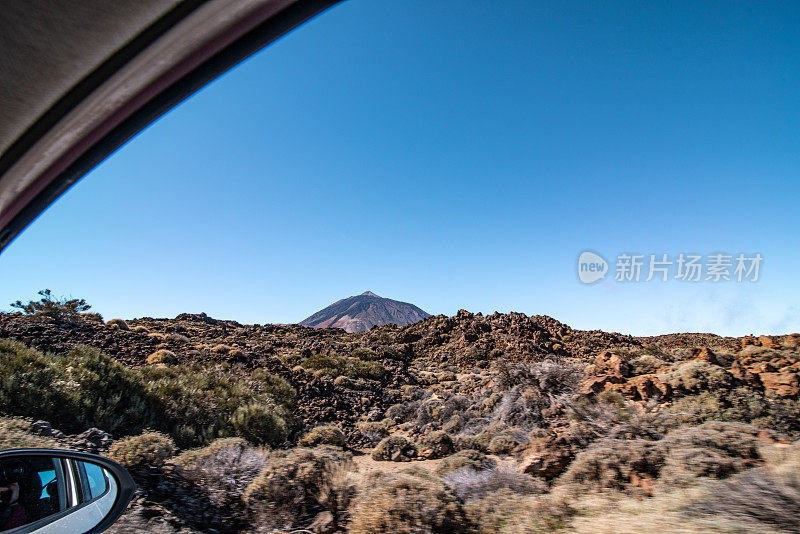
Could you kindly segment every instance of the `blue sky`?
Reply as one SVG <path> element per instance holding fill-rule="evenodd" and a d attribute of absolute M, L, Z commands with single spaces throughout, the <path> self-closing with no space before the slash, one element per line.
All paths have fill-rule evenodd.
<path fill-rule="evenodd" d="M 366 291 L 416 304 L 431 313 L 514 311 L 550 315 L 575 327 L 644 335 L 680 331 L 711 331 L 724 334 L 777 333 L 800 330 L 797 190 L 800 180 L 800 4 L 789 2 L 534 2 L 350 0 L 331 9 L 244 62 L 160 119 L 96 168 L 29 227 L 0 257 L 0 304 L 31 297 L 42 288 L 86 298 L 104 317 L 170 317 L 187 310 L 249 323 L 296 322 L 337 299 Z M 622 252 L 644 254 L 760 254 L 764 257 L 758 282 L 615 282 L 614 263 Z M 609 277 L 586 286 L 577 279 L 577 256 L 584 250 L 597 251 L 611 263 Z"/>

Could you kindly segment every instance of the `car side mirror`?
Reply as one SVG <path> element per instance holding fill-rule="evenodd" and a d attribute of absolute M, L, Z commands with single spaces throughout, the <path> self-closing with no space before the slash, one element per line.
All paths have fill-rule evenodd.
<path fill-rule="evenodd" d="M 128 472 L 116 462 L 97 455 L 61 450 L 37 449 L 13 449 L 0 452 L 0 530 L 3 534 L 52 533 L 56 532 L 93 534 L 102 532 L 115 522 L 124 511 L 132 498 L 135 488 L 134 481 Z"/>

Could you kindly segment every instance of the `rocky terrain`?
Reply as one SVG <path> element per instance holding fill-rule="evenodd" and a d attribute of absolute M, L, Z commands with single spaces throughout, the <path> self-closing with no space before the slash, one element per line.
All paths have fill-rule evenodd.
<path fill-rule="evenodd" d="M 128 466 L 139 484 L 136 501 L 112 532 L 438 532 L 638 532 L 644 525 L 668 532 L 800 532 L 800 334 L 733 338 L 704 334 L 675 334 L 645 338 L 605 332 L 576 330 L 552 318 L 518 313 L 483 315 L 460 310 L 454 317 L 432 316 L 405 326 L 388 324 L 360 332 L 292 325 L 244 325 L 199 314 L 182 314 L 173 319 L 103 320 L 92 313 L 59 320 L 20 314 L 0 314 L 0 438 L 3 446 L 57 446 L 104 453 Z"/>
<path fill-rule="evenodd" d="M 412 304 L 380 297 L 369 290 L 359 295 L 340 300 L 312 315 L 298 324 L 318 328 L 340 328 L 350 333 L 366 331 L 375 326 L 390 324 L 404 326 L 425 319 L 431 315 Z"/>

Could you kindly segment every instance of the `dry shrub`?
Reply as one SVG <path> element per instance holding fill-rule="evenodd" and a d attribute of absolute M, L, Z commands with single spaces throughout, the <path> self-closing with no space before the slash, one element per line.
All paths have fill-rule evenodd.
<path fill-rule="evenodd" d="M 655 479 L 665 456 L 656 442 L 643 440 L 603 440 L 598 442 L 591 448 L 579 453 L 563 475 L 557 480 L 557 484 L 576 484 L 599 489 L 623 490 L 628 488 L 635 477 Z"/>
<path fill-rule="evenodd" d="M 422 437 L 419 442 L 420 449 L 426 453 L 425 457 L 429 459 L 436 459 L 445 457 L 451 455 L 456 450 L 452 439 L 445 431 L 434 431 Z"/>
<path fill-rule="evenodd" d="M 399 532 L 421 534 L 466 534 L 471 530 L 462 508 L 456 497 L 442 481 L 417 469 L 413 472 L 384 473 L 374 472 L 364 478 L 361 489 L 352 510 L 349 532 L 353 534 L 394 534 Z"/>
<path fill-rule="evenodd" d="M 371 442 L 376 444 L 389 435 L 388 430 L 385 425 L 380 422 L 366 421 L 361 421 L 356 424 L 357 429 L 361 434 L 362 436 Z"/>
<path fill-rule="evenodd" d="M 326 476 L 319 485 L 316 495 L 318 503 L 331 514 L 334 528 L 340 529 L 345 526 L 349 518 L 351 505 L 358 491 L 358 485 L 360 480 L 355 472 L 355 467 L 348 461 L 330 466 Z"/>
<path fill-rule="evenodd" d="M 768 468 L 752 469 L 711 486 L 706 496 L 687 505 L 684 510 L 684 514 L 690 517 L 731 518 L 744 524 L 746 530 L 756 532 L 772 528 L 783 532 L 800 533 L 800 448 L 797 444 L 789 449 L 788 457 L 781 462 Z"/>
<path fill-rule="evenodd" d="M 441 461 L 436 468 L 436 474 L 441 476 L 454 471 L 464 468 L 470 468 L 474 470 L 484 470 L 493 468 L 497 465 L 494 460 L 488 457 L 482 452 L 471 449 L 464 449 Z"/>
<path fill-rule="evenodd" d="M 65 448 L 54 439 L 47 437 L 35 435 L 27 432 L 33 421 L 27 418 L 11 417 L 0 417 L 0 450 L 16 448 Z"/>
<path fill-rule="evenodd" d="M 336 467 L 350 462 L 350 456 L 338 449 L 327 447 L 319 447 L 314 449 L 300 448 L 272 452 L 267 458 L 267 465 L 246 488 L 243 499 L 252 515 L 254 523 L 265 530 L 274 529 L 290 529 L 306 521 L 322 509 L 319 498 Z"/>
<path fill-rule="evenodd" d="M 730 388 L 733 383 L 733 376 L 721 366 L 715 365 L 702 360 L 691 360 L 672 367 L 658 376 L 661 381 L 668 384 L 676 390 L 695 392 L 701 390 L 711 390 L 721 388 Z"/>
<path fill-rule="evenodd" d="M 478 471 L 469 467 L 465 467 L 446 474 L 443 479 L 461 501 L 465 501 L 484 498 L 490 494 L 505 489 L 520 495 L 529 495 L 546 493 L 548 488 L 544 481 L 508 467 L 495 467 Z"/>
<path fill-rule="evenodd" d="M 90 312 L 85 312 L 78 315 L 85 320 L 91 322 L 95 322 L 103 324 L 104 323 L 102 315 L 98 313 Z"/>
<path fill-rule="evenodd" d="M 305 447 L 313 447 L 319 445 L 330 445 L 345 448 L 345 437 L 342 431 L 334 425 L 322 425 L 313 428 L 306 433 L 298 442 L 298 446 Z"/>
<path fill-rule="evenodd" d="M 575 391 L 583 375 L 583 367 L 580 363 L 572 362 L 556 356 L 551 356 L 546 359 L 533 364 L 519 363 L 511 363 L 506 360 L 499 361 L 493 366 L 496 374 L 496 383 L 500 389 L 506 390 L 521 386 L 533 386 L 544 392 L 554 395 L 568 394 Z"/>
<path fill-rule="evenodd" d="M 166 337 L 165 339 L 169 341 L 173 341 L 179 343 L 188 343 L 190 339 L 186 336 L 181 334 L 175 333 L 169 333 Z"/>
<path fill-rule="evenodd" d="M 631 360 L 630 362 L 634 369 L 634 374 L 638 375 L 654 373 L 666 365 L 668 365 L 668 363 L 659 357 L 649 354 L 643 354 Z"/>
<path fill-rule="evenodd" d="M 511 453 L 520 443 L 517 439 L 509 435 L 499 435 L 492 438 L 487 447 L 487 452 L 494 454 L 506 455 Z"/>
<path fill-rule="evenodd" d="M 390 436 L 383 439 L 375 448 L 372 453 L 372 459 L 379 461 L 409 461 L 417 456 L 417 448 L 403 436 Z"/>
<path fill-rule="evenodd" d="M 118 318 L 107 320 L 106 324 L 107 326 L 115 328 L 122 330 L 131 330 L 127 323 L 123 320 Z"/>
<path fill-rule="evenodd" d="M 420 406 L 420 402 L 416 400 L 406 402 L 393 405 L 386 410 L 386 417 L 397 423 L 405 422 L 408 421 L 416 415 L 417 410 Z"/>
<path fill-rule="evenodd" d="M 224 438 L 213 441 L 208 447 L 183 453 L 171 461 L 183 476 L 203 487 L 217 503 L 232 506 L 238 505 L 241 497 L 248 486 L 253 480 L 267 465 L 266 453 L 250 445 L 240 438 Z"/>
<path fill-rule="evenodd" d="M 239 448 L 243 449 L 252 446 L 248 441 L 240 437 L 215 438 L 208 446 L 186 450 L 175 457 L 168 462 L 182 468 L 191 469 L 194 463 L 220 450 L 227 448 Z M 268 450 L 262 447 L 260 451 Z"/>
<path fill-rule="evenodd" d="M 656 406 L 640 406 L 627 400 L 619 392 L 605 391 L 598 395 L 591 397 L 581 397 L 569 403 L 568 412 L 571 422 L 569 432 L 571 441 L 584 447 L 595 441 L 603 438 L 622 439 L 646 439 L 653 440 L 662 438 L 669 430 L 675 427 L 677 423 L 671 415 L 650 410 Z"/>
<path fill-rule="evenodd" d="M 476 534 L 542 534 L 563 530 L 570 518 L 575 512 L 567 501 L 556 495 L 522 496 L 508 489 L 502 489 L 481 499 L 470 500 L 463 506 Z"/>
<path fill-rule="evenodd" d="M 234 349 L 230 346 L 225 344 L 217 344 L 210 349 L 212 353 L 213 352 L 219 354 L 225 354 L 229 353 L 229 352 Z"/>
<path fill-rule="evenodd" d="M 752 426 L 733 423 L 710 422 L 699 426 L 674 430 L 658 441 L 640 440 L 604 439 L 578 454 L 565 473 L 558 480 L 558 484 L 578 484 L 605 489 L 625 490 L 637 485 L 646 491 L 653 489 L 649 482 L 658 479 L 659 485 L 672 485 L 689 482 L 701 477 L 724 478 L 756 464 L 760 459 L 757 436 L 759 429 Z"/>
<path fill-rule="evenodd" d="M 752 426 L 738 423 L 708 422 L 699 426 L 678 429 L 668 434 L 659 444 L 665 452 L 665 462 L 660 475 L 662 483 L 676 484 L 692 480 L 698 477 L 724 478 L 754 465 L 760 459 L 758 435 L 760 430 Z"/>
<path fill-rule="evenodd" d="M 126 467 L 151 466 L 157 467 L 163 465 L 167 460 L 175 455 L 176 449 L 172 438 L 162 433 L 155 431 L 146 431 L 139 435 L 124 438 L 113 443 L 109 450 L 110 457 L 117 462 Z"/>
<path fill-rule="evenodd" d="M 132 326 L 131 330 L 138 333 L 147 334 L 149 333 L 149 331 L 146 327 L 141 325 L 138 325 L 133 327 Z"/>
<path fill-rule="evenodd" d="M 436 379 L 440 382 L 450 382 L 454 381 L 458 378 L 457 377 L 455 373 L 450 371 L 445 371 L 443 372 L 438 374 Z"/>
<path fill-rule="evenodd" d="M 767 397 L 764 393 L 744 386 L 735 388 L 704 391 L 683 397 L 673 402 L 669 410 L 682 420 L 696 424 L 711 420 L 749 423 L 762 428 L 778 429 L 796 438 L 800 436 L 800 402 L 793 399 L 779 399 Z"/>
<path fill-rule="evenodd" d="M 178 359 L 174 352 L 165 349 L 161 349 L 149 355 L 146 359 L 146 363 L 150 365 L 161 364 L 169 365 L 173 365 L 178 363 Z"/>

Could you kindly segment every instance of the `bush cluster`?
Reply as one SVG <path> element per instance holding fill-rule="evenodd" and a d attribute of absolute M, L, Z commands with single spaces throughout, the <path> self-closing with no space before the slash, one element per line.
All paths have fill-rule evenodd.
<path fill-rule="evenodd" d="M 168 435 L 155 431 L 146 431 L 140 435 L 127 437 L 114 442 L 109 451 L 110 457 L 125 467 L 151 466 L 156 467 L 163 465 L 167 460 L 175 455 L 176 451 L 175 443 Z"/>
<path fill-rule="evenodd" d="M 382 380 L 385 374 L 385 369 L 381 363 L 377 361 L 365 361 L 356 357 L 348 356 L 316 354 L 305 358 L 300 364 L 303 368 L 314 371 L 318 374 L 332 378 L 343 376 L 351 378 L 359 378 L 378 381 Z"/>
<path fill-rule="evenodd" d="M 255 522 L 263 529 L 289 529 L 301 522 L 307 520 L 323 509 L 319 498 L 339 466 L 350 462 L 350 456 L 337 448 L 320 447 L 316 448 L 298 448 L 287 450 L 273 451 L 267 458 L 266 465 L 247 487 L 244 493 L 243 498 Z"/>
<path fill-rule="evenodd" d="M 417 449 L 415 445 L 402 436 L 396 435 L 385 438 L 373 449 L 372 458 L 378 461 L 409 461 L 417 456 Z"/>
<path fill-rule="evenodd" d="M 595 488 L 626 490 L 637 486 L 649 492 L 651 481 L 664 485 L 673 485 L 694 480 L 700 477 L 723 478 L 757 464 L 760 458 L 757 435 L 759 430 L 753 426 L 731 423 L 709 422 L 696 427 L 679 428 L 670 432 L 661 440 L 632 439 L 602 439 L 578 454 L 567 470 L 559 479 L 558 484 L 578 484 Z"/>
<path fill-rule="evenodd" d="M 314 447 L 320 445 L 328 445 L 340 447 L 345 447 L 345 437 L 342 431 L 336 425 L 323 425 L 312 428 L 302 437 L 298 441 L 298 446 L 303 447 Z"/>
<path fill-rule="evenodd" d="M 0 412 L 46 420 L 67 433 L 76 433 L 91 427 L 97 427 L 114 434 L 136 434 L 149 427 L 156 427 L 164 413 L 157 400 L 148 393 L 140 381 L 136 372 L 103 355 L 95 349 L 78 345 L 68 355 L 59 357 L 39 352 L 14 341 L 0 339 Z"/>
<path fill-rule="evenodd" d="M 219 438 L 206 447 L 185 452 L 170 461 L 185 478 L 203 486 L 218 504 L 237 508 L 246 488 L 267 465 L 267 453 L 252 446 L 241 438 Z"/>
<path fill-rule="evenodd" d="M 439 479 L 418 470 L 413 472 L 386 473 L 374 472 L 365 477 L 362 486 L 362 490 L 353 507 L 349 531 L 353 534 L 386 534 L 404 532 L 439 534 L 458 534 L 472 531 L 459 501 L 447 486 Z"/>
<path fill-rule="evenodd" d="M 67 433 L 77 433 L 91 427 L 97 427 L 119 437 L 138 434 L 150 428 L 171 434 L 181 448 L 206 444 L 218 437 L 240 435 L 256 443 L 279 444 L 286 440 L 293 424 L 290 414 L 297 394 L 285 380 L 260 369 L 247 373 L 238 373 L 224 366 L 150 366 L 131 370 L 91 347 L 77 346 L 66 356 L 44 354 L 13 341 L 0 339 L 0 412 L 46 420 Z"/>

